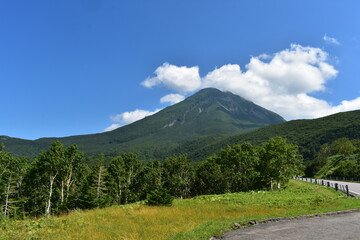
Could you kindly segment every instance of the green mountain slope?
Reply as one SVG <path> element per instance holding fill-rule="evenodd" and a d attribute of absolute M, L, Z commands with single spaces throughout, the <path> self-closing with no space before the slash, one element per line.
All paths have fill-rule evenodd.
<path fill-rule="evenodd" d="M 87 135 L 75 136 L 60 138 L 43 138 L 32 141 L 12 138 L 4 136 L 0 137 L 0 142 L 5 144 L 6 150 L 16 155 L 35 156 L 42 149 L 46 149 L 54 140 L 59 140 L 66 145 L 77 144 L 80 150 L 89 155 L 104 153 L 108 155 L 112 155 L 130 151 L 138 153 L 144 157 L 162 157 L 171 149 L 175 148 L 182 142 L 201 137 L 213 135 L 231 135 L 244 132 L 272 124 L 281 123 L 285 121 L 282 117 L 240 97 L 229 92 L 222 92 L 213 88 L 210 88 L 202 90 L 190 97 L 179 103 L 164 109 L 162 111 L 131 124 L 109 132 Z"/>
<path fill-rule="evenodd" d="M 315 176 L 319 178 L 323 178 L 331 176 L 336 177 L 345 177 L 349 179 L 352 178 L 357 179 L 360 177 L 359 160 L 359 154 L 354 154 L 352 155 L 347 156 L 341 155 L 336 155 L 326 158 L 326 164 L 317 172 Z"/>
<path fill-rule="evenodd" d="M 216 140 L 209 138 L 196 139 L 191 141 L 187 141 L 172 151 L 175 152 L 188 153 L 191 158 L 198 160 L 204 159 L 214 153 L 216 153 L 222 148 L 226 146 L 248 141 L 254 144 L 260 144 L 272 137 L 279 136 L 287 138 L 289 142 L 299 145 L 300 153 L 304 156 L 305 160 L 311 160 L 322 144 L 334 141 L 339 138 L 346 137 L 350 139 L 360 139 L 360 110 L 355 111 L 344 112 L 312 120 L 296 120 L 274 125 L 268 126 L 248 132 L 228 137 L 220 137 Z M 195 148 L 192 146 L 198 146 Z"/>

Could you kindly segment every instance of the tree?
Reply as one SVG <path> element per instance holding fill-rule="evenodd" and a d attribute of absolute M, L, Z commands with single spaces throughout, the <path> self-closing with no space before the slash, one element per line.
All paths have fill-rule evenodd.
<path fill-rule="evenodd" d="M 46 185 L 47 191 L 47 195 L 45 201 L 46 201 L 45 206 L 45 215 L 51 215 L 52 200 L 54 191 L 56 187 L 54 184 L 56 179 L 59 175 L 62 165 L 65 161 L 65 152 L 64 147 L 62 143 L 57 141 L 51 145 L 49 149 L 40 153 L 36 161 L 35 166 L 37 170 L 41 174 L 40 176 Z"/>
<path fill-rule="evenodd" d="M 23 210 L 23 204 L 22 183 L 28 167 L 28 159 L 24 158 L 16 158 L 8 155 L 8 162 L 6 171 L 1 180 L 5 185 L 3 196 L 4 197 L 3 212 L 5 217 L 10 215 L 15 216 L 19 214 L 19 209 Z M 0 163 L 3 159 L 0 156 Z"/>
<path fill-rule="evenodd" d="M 331 143 L 330 147 L 332 155 L 349 155 L 354 153 L 356 149 L 356 148 L 351 141 L 347 138 L 340 138 Z"/>
<path fill-rule="evenodd" d="M 146 200 L 146 204 L 150 206 L 171 206 L 174 199 L 167 191 L 168 190 L 164 189 L 161 188 L 159 189 L 154 190 L 147 194 Z"/>
<path fill-rule="evenodd" d="M 323 144 L 313 160 L 308 162 L 306 165 L 305 171 L 305 175 L 311 177 L 315 176 L 318 171 L 327 164 L 328 158 L 328 157 L 332 155 L 332 153 L 330 145 L 327 143 L 325 144 Z"/>
<path fill-rule="evenodd" d="M 95 159 L 95 165 L 91 168 L 91 172 L 88 178 L 88 184 L 86 187 L 85 192 L 85 196 L 87 203 L 87 207 L 91 208 L 94 207 L 102 207 L 107 205 L 109 200 L 108 197 L 107 190 L 107 170 L 104 165 L 105 161 L 105 157 L 102 153 L 98 158 Z"/>
<path fill-rule="evenodd" d="M 124 195 L 125 199 L 124 203 L 126 204 L 129 202 L 133 202 L 138 200 L 138 194 L 140 194 L 136 191 L 133 191 L 135 180 L 138 175 L 141 171 L 142 166 L 140 160 L 139 160 L 137 155 L 133 153 L 126 153 L 121 155 L 122 159 L 123 158 L 126 175 L 125 174 L 126 180 Z"/>
<path fill-rule="evenodd" d="M 108 169 L 108 185 L 109 193 L 114 200 L 118 205 L 122 204 L 122 200 L 123 192 L 127 183 L 126 172 L 125 165 L 123 157 L 119 156 L 118 156 L 116 157 L 115 157 L 111 160 L 110 165 Z"/>
<path fill-rule="evenodd" d="M 255 188 L 254 184 L 256 183 L 256 180 L 259 175 L 257 171 L 257 167 L 259 163 L 259 156 L 257 148 L 247 142 L 246 142 L 239 145 L 229 146 L 221 150 L 218 160 L 222 167 L 223 174 L 228 176 L 230 185 L 230 191 L 232 192 L 247 191 Z"/>
<path fill-rule="evenodd" d="M 227 179 L 222 172 L 221 165 L 217 163 L 218 156 L 214 155 L 215 156 L 210 157 L 206 160 L 197 164 L 195 172 L 195 181 L 194 186 L 196 195 L 216 194 L 220 194 L 224 193 L 229 190 L 228 183 Z"/>
<path fill-rule="evenodd" d="M 54 193 L 56 193 L 55 188 L 55 181 L 58 176 L 59 172 L 59 167 L 64 157 L 64 149 L 62 144 L 57 141 L 50 146 L 48 150 L 42 151 L 31 165 L 30 168 L 25 177 L 25 181 L 24 181 L 27 200 L 25 206 L 27 211 L 34 215 L 40 215 L 41 213 L 45 213 L 45 215 L 50 215 L 55 200 Z"/>
<path fill-rule="evenodd" d="M 303 168 L 302 161 L 302 157 L 303 156 L 299 155 L 297 146 L 293 144 L 288 144 L 284 138 L 280 137 L 274 137 L 265 142 L 260 150 L 260 159 L 259 170 L 261 175 L 265 179 L 264 184 L 272 190 L 274 185 L 279 189 L 288 182 L 290 177 L 302 174 Z"/>
<path fill-rule="evenodd" d="M 360 139 L 355 139 L 351 140 L 351 141 L 356 150 L 355 149 L 354 153 L 360 153 Z"/>
<path fill-rule="evenodd" d="M 157 159 L 153 160 L 151 160 L 147 162 L 145 166 L 141 168 L 141 170 L 135 180 L 133 189 L 132 190 L 137 192 L 140 193 L 139 196 L 139 200 L 142 200 L 147 198 L 147 194 L 153 191 L 155 191 L 162 188 L 164 183 L 163 184 L 164 178 L 164 170 L 161 162 Z"/>
<path fill-rule="evenodd" d="M 165 180 L 164 184 L 164 188 L 165 188 L 169 191 L 171 195 L 181 198 L 186 198 L 190 196 L 191 191 L 191 187 L 194 180 L 194 169 L 190 159 L 188 159 L 186 155 L 178 155 L 180 156 L 175 156 L 167 158 L 163 163 Z"/>
<path fill-rule="evenodd" d="M 356 178 L 360 177 L 360 166 L 356 160 L 350 159 L 348 159 L 344 158 L 346 159 L 341 159 L 337 166 L 332 174 L 334 176 L 348 178 Z"/>
<path fill-rule="evenodd" d="M 63 160 L 60 165 L 59 172 L 60 194 L 60 204 L 62 208 L 66 208 L 69 203 L 69 198 L 71 194 L 75 192 L 76 182 L 79 178 L 80 172 L 83 168 L 82 164 L 81 162 L 83 158 L 83 154 L 78 151 L 78 147 L 75 145 L 71 145 L 66 149 L 64 155 L 66 156 L 61 160 Z"/>
<path fill-rule="evenodd" d="M 8 217 L 11 211 L 15 209 L 14 202 L 15 204 L 16 199 L 14 199 L 16 194 L 16 190 L 15 188 L 16 184 L 17 172 L 17 159 L 13 157 L 9 154 L 3 150 L 4 148 L 2 144 L 0 144 L 0 190 L 1 188 L 0 196 L 2 211 L 4 217 Z"/>

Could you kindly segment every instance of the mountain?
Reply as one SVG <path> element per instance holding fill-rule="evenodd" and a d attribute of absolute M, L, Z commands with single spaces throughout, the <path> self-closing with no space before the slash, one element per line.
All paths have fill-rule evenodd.
<path fill-rule="evenodd" d="M 181 102 L 166 108 L 153 115 L 123 127 L 107 132 L 95 134 L 74 136 L 59 138 L 43 138 L 32 141 L 1 136 L 0 141 L 5 145 L 6 150 L 18 156 L 36 156 L 42 149 L 46 149 L 52 142 L 59 140 L 66 145 L 77 144 L 80 150 L 84 152 L 88 155 L 93 155 L 101 153 L 108 155 L 113 155 L 125 152 L 135 152 L 147 158 L 156 157 L 162 157 L 172 149 L 177 147 L 182 143 L 194 139 L 211 136 L 211 139 L 218 139 L 225 135 L 231 135 L 246 132 L 258 128 L 273 124 L 285 122 L 285 120 L 280 116 L 255 104 L 229 92 L 225 92 L 212 88 L 208 88 L 200 91 Z"/>
<path fill-rule="evenodd" d="M 181 153 L 187 153 L 189 157 L 195 160 L 202 160 L 214 153 L 218 153 L 220 149 L 228 145 L 232 145 L 247 141 L 252 143 L 258 145 L 268 140 L 270 137 L 281 136 L 285 138 L 291 143 L 298 144 L 300 153 L 304 156 L 305 161 L 312 160 L 322 144 L 331 142 L 337 139 L 344 137 L 351 139 L 360 139 L 360 110 L 353 111 L 344 112 L 312 120 L 294 120 L 279 124 L 268 126 L 248 132 L 231 136 L 224 136 L 214 139 L 207 137 L 200 139 L 190 140 L 183 143 L 171 151 Z"/>

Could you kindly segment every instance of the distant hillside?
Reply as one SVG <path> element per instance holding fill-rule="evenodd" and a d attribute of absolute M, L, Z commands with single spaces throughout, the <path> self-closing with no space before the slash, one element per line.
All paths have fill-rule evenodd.
<path fill-rule="evenodd" d="M 258 128 L 273 124 L 281 123 L 286 121 L 282 117 L 255 104 L 229 92 L 222 92 L 213 88 L 210 88 L 202 90 L 190 97 L 179 103 L 164 109 L 153 115 L 128 125 L 109 132 L 60 138 L 43 138 L 32 141 L 0 136 L 0 142 L 4 143 L 6 150 L 18 156 L 36 156 L 41 150 L 47 148 L 54 140 L 59 140 L 66 145 L 77 144 L 80 150 L 84 152 L 88 155 L 93 155 L 101 153 L 108 155 L 113 155 L 125 152 L 135 152 L 146 158 L 163 157 L 172 149 L 177 148 L 179 144 L 194 139 L 211 136 L 208 140 L 218 139 L 225 135 L 231 135 L 246 132 Z"/>
<path fill-rule="evenodd" d="M 260 144 L 272 137 L 277 136 L 281 136 L 287 138 L 289 142 L 294 143 L 299 145 L 299 149 L 306 160 L 311 160 L 322 144 L 334 141 L 339 138 L 346 137 L 350 139 L 360 139 L 360 110 L 357 111 L 345 112 L 332 115 L 325 117 L 312 120 L 296 120 L 274 125 L 268 126 L 248 132 L 228 137 L 219 137 L 215 140 L 212 138 L 204 138 L 186 142 L 172 151 L 182 153 L 180 152 L 188 153 L 190 158 L 198 160 L 204 159 L 227 145 L 231 145 L 247 141 L 256 144 Z"/>
<path fill-rule="evenodd" d="M 353 155 L 347 156 L 341 155 L 337 155 L 331 156 L 326 159 L 326 164 L 317 172 L 315 176 L 319 178 L 323 178 L 331 176 L 335 177 L 339 177 L 354 178 L 359 179 L 360 175 L 359 176 L 360 171 L 359 166 L 359 157 L 358 153 Z"/>

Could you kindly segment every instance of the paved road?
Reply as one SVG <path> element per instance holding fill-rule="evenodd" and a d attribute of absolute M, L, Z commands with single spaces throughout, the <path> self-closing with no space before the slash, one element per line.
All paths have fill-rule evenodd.
<path fill-rule="evenodd" d="M 218 239 L 235 240 L 241 239 L 242 240 L 274 240 L 272 239 L 281 240 L 310 240 L 314 239 L 319 240 L 340 240 L 344 239 L 351 240 L 360 240 L 360 229 L 359 225 L 360 219 L 360 215 L 359 211 L 354 213 L 351 213 L 335 215 L 296 220 L 287 220 L 276 222 L 261 224 L 227 233 Z"/>
<path fill-rule="evenodd" d="M 317 179 L 317 182 L 320 183 L 322 182 L 320 181 L 324 181 L 324 184 L 327 185 L 327 181 L 328 182 L 332 184 L 333 184 L 337 183 L 342 186 L 348 185 L 350 193 L 353 193 L 351 194 L 357 197 L 360 197 L 360 183 L 347 182 L 331 180 L 327 180 Z M 304 182 L 306 179 L 309 183 L 310 179 L 311 178 L 303 178 Z M 314 182 L 314 179 L 311 180 Z"/>
<path fill-rule="evenodd" d="M 355 195 L 360 196 L 360 183 L 345 182 L 339 181 L 328 180 L 324 180 L 324 182 L 337 183 L 341 185 L 348 185 L 349 187 L 349 191 L 352 193 L 357 194 Z"/>

